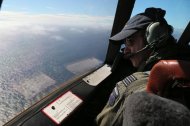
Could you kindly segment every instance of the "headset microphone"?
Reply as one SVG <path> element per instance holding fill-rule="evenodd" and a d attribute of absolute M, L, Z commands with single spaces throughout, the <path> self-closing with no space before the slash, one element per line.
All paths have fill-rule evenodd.
<path fill-rule="evenodd" d="M 148 45 L 145 46 L 145 47 L 141 49 L 134 53 L 130 53 L 125 56 L 125 58 L 130 58 L 136 55 L 145 50 L 150 46 Z"/>

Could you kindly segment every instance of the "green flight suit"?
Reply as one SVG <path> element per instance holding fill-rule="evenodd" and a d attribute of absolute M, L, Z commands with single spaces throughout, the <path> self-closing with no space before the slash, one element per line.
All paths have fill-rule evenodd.
<path fill-rule="evenodd" d="M 110 96 L 108 101 L 106 105 L 100 114 L 97 116 L 96 121 L 98 126 L 106 126 L 119 125 L 114 123 L 123 122 L 121 121 L 117 121 L 123 119 L 122 115 L 123 107 L 124 107 L 123 105 L 126 98 L 131 94 L 137 92 L 144 91 L 146 86 L 147 81 L 149 74 L 149 72 L 137 72 L 127 77 L 121 81 L 117 83 Z"/>

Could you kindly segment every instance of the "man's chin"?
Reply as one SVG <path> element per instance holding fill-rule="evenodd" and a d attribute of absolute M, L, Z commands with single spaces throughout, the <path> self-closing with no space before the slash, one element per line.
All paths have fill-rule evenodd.
<path fill-rule="evenodd" d="M 138 68 L 138 64 L 137 63 L 130 59 L 131 63 L 132 63 L 133 67 Z"/>

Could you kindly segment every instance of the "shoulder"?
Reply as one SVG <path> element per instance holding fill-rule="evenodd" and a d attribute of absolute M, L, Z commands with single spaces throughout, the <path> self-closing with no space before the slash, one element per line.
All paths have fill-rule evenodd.
<path fill-rule="evenodd" d="M 124 96 L 125 98 L 125 92 L 130 92 L 130 93 L 134 91 L 136 92 L 137 89 L 137 91 L 140 90 L 144 90 L 145 88 L 146 82 L 147 84 L 147 79 L 149 75 L 149 71 L 145 72 L 137 72 L 130 75 L 124 78 L 122 81 L 118 82 L 110 95 L 108 102 L 110 106 L 113 106 L 115 103 L 116 102 L 120 99 L 121 100 Z"/>
<path fill-rule="evenodd" d="M 145 90 L 146 84 L 147 86 L 148 79 L 150 72 L 151 71 L 148 71 L 144 72 L 136 72 L 131 75 L 126 77 L 126 78 L 123 79 L 121 83 L 125 85 L 126 87 L 126 91 L 124 91 L 130 93 L 137 92 Z"/>

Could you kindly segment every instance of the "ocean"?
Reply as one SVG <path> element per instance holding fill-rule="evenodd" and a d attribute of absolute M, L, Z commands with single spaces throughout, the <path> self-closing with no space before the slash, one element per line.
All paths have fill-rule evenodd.
<path fill-rule="evenodd" d="M 29 107 L 60 86 L 64 82 L 91 69 L 101 65 L 104 61 L 106 55 L 110 30 L 101 30 L 90 28 L 83 31 L 84 32 L 73 30 L 69 27 L 59 27 L 59 30 L 50 31 L 45 34 L 30 34 L 29 32 L 25 32 L 19 33 L 19 31 L 13 31 L 16 32 L 10 35 L 6 34 L 0 38 L 0 91 L 0 125 L 2 125 Z"/>

